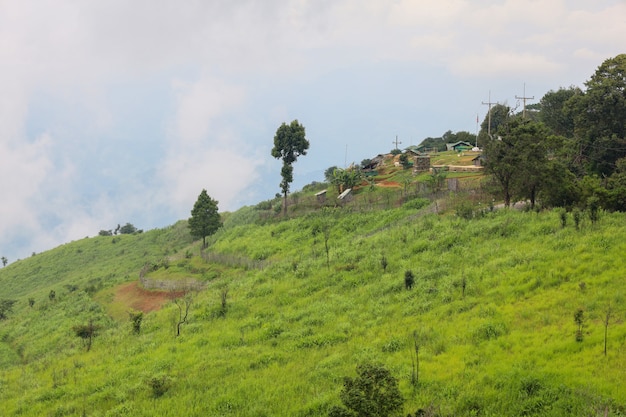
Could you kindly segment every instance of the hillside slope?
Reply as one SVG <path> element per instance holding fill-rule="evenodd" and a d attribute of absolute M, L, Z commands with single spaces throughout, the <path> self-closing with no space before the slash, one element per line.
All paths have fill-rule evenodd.
<path fill-rule="evenodd" d="M 0 297 L 18 300 L 7 320 L 0 321 L 0 414 L 30 416 L 169 416 L 326 416 L 331 406 L 340 404 L 339 393 L 345 376 L 354 376 L 357 363 L 380 362 L 397 378 L 405 400 L 404 415 L 423 409 L 434 415 L 555 415 L 624 415 L 626 411 L 626 332 L 624 303 L 626 268 L 626 214 L 603 214 L 598 224 L 586 220 L 576 229 L 571 217 L 564 228 L 557 212 L 528 213 L 505 210 L 485 214 L 470 220 L 428 213 L 414 200 L 398 208 L 365 212 L 329 208 L 283 221 L 260 221 L 259 213 L 249 206 L 231 214 L 223 229 L 211 238 L 209 250 L 200 258 L 197 244 L 190 247 L 183 222 L 169 229 L 134 236 L 84 239 L 0 269 Z M 176 337 L 183 297 L 170 292 L 178 300 L 145 315 L 140 334 L 134 334 L 122 306 L 111 312 L 118 286 L 135 280 L 146 261 L 154 263 L 149 277 L 193 278 L 205 285 L 203 290 L 188 292 L 189 316 Z M 89 352 L 73 332 L 72 327 L 89 322 L 101 326 Z M 415 286 L 406 290 L 404 280 L 407 270 L 415 275 Z M 416 342 L 419 348 L 417 376 L 414 355 Z M 573 317 L 581 310 L 581 332 Z M 56 290 L 55 300 L 48 299 L 50 289 Z"/>

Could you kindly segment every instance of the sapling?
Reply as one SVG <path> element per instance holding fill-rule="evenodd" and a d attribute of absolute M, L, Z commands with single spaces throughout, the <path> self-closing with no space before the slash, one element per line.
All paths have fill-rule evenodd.
<path fill-rule="evenodd" d="M 607 344 L 608 328 L 610 321 L 612 317 L 612 310 L 610 302 L 605 313 L 605 316 L 603 320 L 604 328 L 604 356 L 608 355 L 607 354 Z"/>
<path fill-rule="evenodd" d="M 583 340 L 583 333 L 584 317 L 584 313 L 583 309 L 578 309 L 574 316 L 574 319 L 578 327 L 577 331 L 576 332 L 576 341 L 578 342 L 582 342 Z"/>
<path fill-rule="evenodd" d="M 411 290 L 414 284 L 415 280 L 412 271 L 408 270 L 406 271 L 405 272 L 404 279 L 405 287 L 407 290 Z"/>

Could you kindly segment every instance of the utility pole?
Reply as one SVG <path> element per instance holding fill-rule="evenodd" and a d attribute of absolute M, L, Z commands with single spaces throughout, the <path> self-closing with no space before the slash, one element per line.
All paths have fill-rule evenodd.
<path fill-rule="evenodd" d="M 487 103 L 483 102 L 481 103 L 484 105 L 488 105 L 488 135 L 490 139 L 492 139 L 491 132 L 491 107 L 493 104 L 497 104 L 497 102 L 491 102 L 491 95 L 489 90 L 489 99 Z"/>
<path fill-rule="evenodd" d="M 524 95 L 521 97 L 520 97 L 516 95 L 515 98 L 519 100 L 523 100 L 523 119 L 527 118 L 526 117 L 526 100 L 534 100 L 534 96 L 532 97 L 526 97 L 525 88 L 525 82 L 524 84 Z"/>
<path fill-rule="evenodd" d="M 393 149 L 399 149 L 398 145 L 402 143 L 401 141 L 398 141 L 398 137 L 396 134 L 396 139 L 391 143 L 395 143 L 395 148 Z"/>

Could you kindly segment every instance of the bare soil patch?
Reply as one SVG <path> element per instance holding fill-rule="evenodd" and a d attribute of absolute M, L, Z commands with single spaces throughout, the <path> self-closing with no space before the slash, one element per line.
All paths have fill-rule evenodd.
<path fill-rule="evenodd" d="M 393 188 L 397 188 L 401 187 L 401 184 L 397 182 L 384 180 L 384 181 L 377 182 L 376 185 L 383 187 Z"/>
<path fill-rule="evenodd" d="M 132 309 L 146 313 L 160 309 L 165 304 L 173 299 L 184 296 L 184 291 L 170 291 L 148 290 L 143 288 L 136 282 L 129 283 L 119 286 L 115 292 L 115 302 L 123 304 Z"/>

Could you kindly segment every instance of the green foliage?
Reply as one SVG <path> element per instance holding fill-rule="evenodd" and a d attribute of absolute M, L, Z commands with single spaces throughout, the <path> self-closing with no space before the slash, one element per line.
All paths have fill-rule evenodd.
<path fill-rule="evenodd" d="M 404 283 L 405 287 L 408 291 L 412 289 L 415 282 L 415 279 L 412 271 L 408 270 L 406 270 L 404 276 Z"/>
<path fill-rule="evenodd" d="M 567 101 L 566 106 L 573 116 L 575 133 L 578 140 L 578 147 L 581 151 L 575 160 L 582 165 L 584 170 L 606 177 L 610 176 L 615 170 L 617 160 L 626 156 L 626 54 L 620 54 L 615 57 L 605 60 L 585 84 L 587 88 L 583 94 L 576 94 Z"/>
<path fill-rule="evenodd" d="M 129 314 L 129 319 L 131 323 L 132 329 L 134 334 L 139 334 L 141 330 L 141 326 L 143 319 L 143 312 L 141 311 L 130 311 Z"/>
<path fill-rule="evenodd" d="M 172 381 L 169 377 L 162 375 L 158 376 L 153 376 L 147 380 L 147 385 L 150 387 L 152 396 L 154 398 L 160 398 L 170 389 Z"/>
<path fill-rule="evenodd" d="M 583 94 L 579 87 L 570 86 L 569 88 L 559 88 L 557 91 L 551 90 L 544 95 L 540 101 L 541 108 L 540 115 L 540 121 L 544 123 L 554 134 L 566 137 L 572 137 L 574 134 L 574 123 L 573 114 L 566 109 L 567 103 L 573 96 Z"/>
<path fill-rule="evenodd" d="M 380 263 L 383 269 L 383 273 L 384 271 L 385 273 L 388 266 L 388 261 L 387 257 L 383 254 L 384 255 L 381 255 Z"/>
<path fill-rule="evenodd" d="M 574 320 L 577 325 L 576 336 L 576 341 L 578 342 L 582 342 L 583 340 L 583 331 L 585 318 L 584 315 L 584 310 L 579 308 L 574 315 Z"/>
<path fill-rule="evenodd" d="M 409 199 L 407 202 L 402 205 L 403 208 L 409 210 L 419 210 L 427 206 L 431 203 L 430 200 L 422 198 L 412 198 L 414 199 Z"/>
<path fill-rule="evenodd" d="M 205 189 L 203 189 L 200 194 L 191 211 L 191 216 L 188 221 L 188 223 L 191 235 L 196 238 L 202 238 L 203 242 L 203 248 L 206 248 L 206 237 L 215 233 L 222 225 L 221 219 L 218 210 L 218 202 L 210 197 Z"/>
<path fill-rule="evenodd" d="M 331 183 L 337 187 L 337 192 L 339 193 L 344 191 L 357 185 L 361 182 L 363 177 L 361 172 L 358 168 L 352 167 L 353 168 L 345 169 L 337 168 L 333 171 L 333 175 Z"/>
<path fill-rule="evenodd" d="M 284 198 L 284 215 L 286 212 L 286 201 L 291 182 L 293 181 L 293 165 L 300 155 L 306 155 L 308 149 L 310 144 L 305 137 L 305 128 L 297 120 L 293 120 L 289 125 L 283 122 L 278 129 L 274 137 L 274 146 L 271 151 L 271 155 L 277 159 L 281 159 L 283 163 L 281 170 L 281 174 L 282 180 L 280 185 Z"/>
<path fill-rule="evenodd" d="M 412 164 L 409 160 L 409 158 L 407 154 L 406 153 L 402 153 L 399 158 L 399 161 L 403 168 L 404 169 L 409 169 Z"/>
<path fill-rule="evenodd" d="M 396 378 L 383 366 L 369 363 L 357 365 L 357 378 L 345 377 L 343 388 L 340 394 L 340 398 L 345 408 L 336 407 L 328 414 L 332 417 L 343 416 L 366 417 L 377 417 L 400 416 L 404 400 L 399 389 Z"/>
<path fill-rule="evenodd" d="M 2 299 L 1 301 L 0 299 L 0 320 L 5 320 L 8 318 L 8 314 L 12 312 L 13 311 L 13 307 L 17 300 L 6 299 Z"/>
<path fill-rule="evenodd" d="M 324 175 L 325 181 L 332 184 L 334 179 L 334 172 L 340 168 L 336 166 L 331 166 L 324 171 Z"/>
<path fill-rule="evenodd" d="M 139 231 L 138 230 L 135 226 L 130 223 L 127 223 L 119 229 L 119 233 L 122 234 L 131 234 L 136 233 Z"/>
<path fill-rule="evenodd" d="M 72 327 L 72 329 L 76 336 L 82 339 L 88 352 L 92 348 L 93 339 L 97 336 L 99 329 L 100 331 L 100 326 L 96 324 L 95 325 L 91 319 L 88 324 L 76 325 Z"/>

